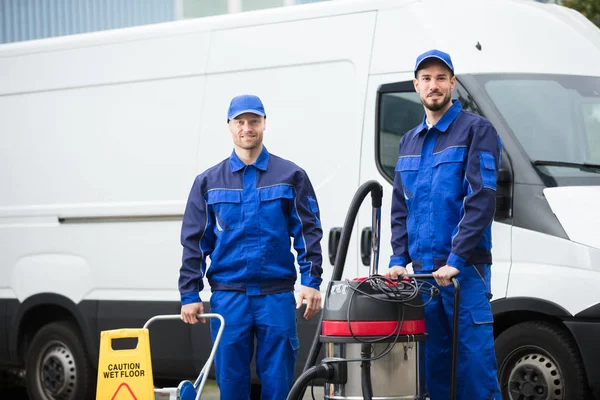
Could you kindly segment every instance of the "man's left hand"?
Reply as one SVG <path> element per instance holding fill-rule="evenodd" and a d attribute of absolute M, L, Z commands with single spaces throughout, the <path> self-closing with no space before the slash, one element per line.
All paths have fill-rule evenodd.
<path fill-rule="evenodd" d="M 306 309 L 303 317 L 307 320 L 314 316 L 321 308 L 321 294 L 319 290 L 310 287 L 302 286 L 299 295 L 296 308 L 298 309 L 302 306 L 303 300 L 306 300 Z"/>
<path fill-rule="evenodd" d="M 452 278 L 461 272 L 457 269 L 449 265 L 445 265 L 432 273 L 438 285 L 443 286 L 448 286 L 452 284 Z"/>

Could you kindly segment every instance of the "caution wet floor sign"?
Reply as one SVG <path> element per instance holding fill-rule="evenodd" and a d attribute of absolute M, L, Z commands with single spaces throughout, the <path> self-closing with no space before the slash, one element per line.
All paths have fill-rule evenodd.
<path fill-rule="evenodd" d="M 118 330 L 105 331 L 101 333 L 96 400 L 143 400 L 154 399 L 151 358 L 148 329 L 120 329 Z M 115 350 L 113 341 L 128 338 L 137 339 L 137 347 Z"/>

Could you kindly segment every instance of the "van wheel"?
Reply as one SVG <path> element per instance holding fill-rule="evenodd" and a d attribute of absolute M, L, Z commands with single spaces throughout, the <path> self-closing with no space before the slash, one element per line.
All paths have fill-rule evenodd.
<path fill-rule="evenodd" d="M 588 388 L 583 365 L 579 352 L 568 333 L 557 327 L 541 321 L 532 321 L 518 324 L 509 328 L 500 334 L 495 341 L 495 348 L 499 367 L 498 372 L 498 377 L 503 399 L 512 400 L 564 400 L 589 398 Z"/>
<path fill-rule="evenodd" d="M 67 322 L 55 322 L 44 326 L 36 333 L 28 349 L 26 356 L 26 387 L 30 400 L 73 400 L 94 398 L 95 392 L 95 374 L 85 350 L 83 342 L 76 327 L 72 324 Z"/>

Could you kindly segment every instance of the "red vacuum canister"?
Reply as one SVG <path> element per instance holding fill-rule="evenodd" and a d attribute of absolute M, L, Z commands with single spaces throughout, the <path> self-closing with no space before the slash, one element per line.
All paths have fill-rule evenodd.
<path fill-rule="evenodd" d="M 320 340 L 325 348 L 325 359 L 338 360 L 341 371 L 334 382 L 325 382 L 325 399 L 363 399 L 364 385 L 369 385 L 374 399 L 424 399 L 424 383 L 420 375 L 420 356 L 422 343 L 426 338 L 426 331 L 421 293 L 425 290 L 436 291 L 432 285 L 421 286 L 413 280 L 396 282 L 377 275 L 366 278 L 356 278 L 352 280 L 330 282 L 324 304 L 322 326 Z"/>

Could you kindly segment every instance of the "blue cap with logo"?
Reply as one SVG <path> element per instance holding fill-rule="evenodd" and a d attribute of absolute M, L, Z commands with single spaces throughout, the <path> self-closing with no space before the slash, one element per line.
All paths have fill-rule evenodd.
<path fill-rule="evenodd" d="M 421 65 L 424 61 L 432 59 L 436 59 L 444 63 L 452 72 L 454 75 L 454 69 L 451 58 L 449 54 L 439 50 L 434 49 L 426 52 L 422 54 L 417 57 L 415 66 L 414 71 L 416 78 L 417 72 Z"/>
<path fill-rule="evenodd" d="M 237 96 L 232 99 L 228 111 L 228 115 L 227 120 L 228 122 L 232 119 L 242 114 L 247 113 L 252 113 L 261 116 L 266 117 L 266 116 L 263 104 L 259 97 L 252 95 L 247 94 Z"/>

